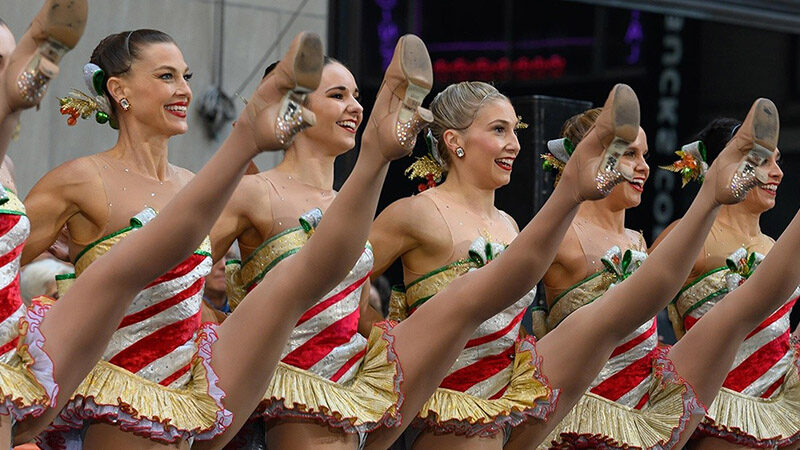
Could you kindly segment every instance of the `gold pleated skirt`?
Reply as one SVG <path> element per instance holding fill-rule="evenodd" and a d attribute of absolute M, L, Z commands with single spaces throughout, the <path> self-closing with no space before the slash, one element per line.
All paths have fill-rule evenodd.
<path fill-rule="evenodd" d="M 390 321 L 374 325 L 367 343 L 367 349 L 362 364 L 354 378 L 347 383 L 337 383 L 310 372 L 281 362 L 276 369 L 264 398 L 255 415 L 268 419 L 297 418 L 323 423 L 350 433 L 367 432 L 382 426 L 396 426 L 399 422 L 399 408 L 402 401 L 400 386 L 402 379 L 402 370 L 394 350 L 393 339 L 389 332 L 393 325 Z"/>
<path fill-rule="evenodd" d="M 516 343 L 514 366 L 509 384 L 502 397 L 495 399 L 485 399 L 450 389 L 438 388 L 433 395 L 424 405 L 414 422 L 415 427 L 431 430 L 438 434 L 451 434 L 488 437 L 500 432 L 506 425 L 515 426 L 530 418 L 545 420 L 554 409 L 558 394 L 557 390 L 553 390 L 541 370 L 541 358 L 536 353 L 534 337 L 528 337 Z"/>
<path fill-rule="evenodd" d="M 568 414 L 541 444 L 540 449 L 593 448 L 640 448 L 644 449 L 663 448 L 670 448 L 677 442 L 692 414 L 703 414 L 705 409 L 697 398 L 692 386 L 677 374 L 672 363 L 666 355 L 668 349 L 662 349 L 654 359 L 649 391 L 649 402 L 641 409 L 635 409 L 612 401 L 589 392 L 585 393 Z"/>
<path fill-rule="evenodd" d="M 716 437 L 747 447 L 766 448 L 787 446 L 800 440 L 800 358 L 800 347 L 795 343 L 793 361 L 778 394 L 769 399 L 747 396 L 732 390 L 722 388 L 709 408 L 705 419 L 698 428 L 697 434 Z"/>
<path fill-rule="evenodd" d="M 183 388 L 170 388 L 145 379 L 127 370 L 105 361 L 100 361 L 83 381 L 46 433 L 54 433 L 83 428 L 88 422 L 97 421 L 110 423 L 122 429 L 156 441 L 170 443 L 191 438 L 200 439 L 209 439 L 223 432 L 232 423 L 232 414 L 223 407 L 224 392 L 216 386 L 217 377 L 210 365 L 212 344 L 216 340 L 215 325 L 205 323 L 198 332 L 197 340 L 198 350 L 191 363 L 191 381 Z"/>

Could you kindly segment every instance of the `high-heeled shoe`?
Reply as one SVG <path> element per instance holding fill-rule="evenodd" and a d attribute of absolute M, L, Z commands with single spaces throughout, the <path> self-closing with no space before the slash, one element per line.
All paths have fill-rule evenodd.
<path fill-rule="evenodd" d="M 717 158 L 722 165 L 729 159 L 739 161 L 736 170 L 730 178 L 725 192 L 717 193 L 718 200 L 722 203 L 735 203 L 744 199 L 748 191 L 760 184 L 766 184 L 769 180 L 768 174 L 763 165 L 771 156 L 777 147 L 779 132 L 779 116 L 777 108 L 771 100 L 764 98 L 759 98 L 754 102 L 742 124 Z"/>
<path fill-rule="evenodd" d="M 401 37 L 396 46 L 392 60 L 386 70 L 383 81 L 362 138 L 362 148 L 378 148 L 386 158 L 393 160 L 409 154 L 415 145 L 417 134 L 434 120 L 430 111 L 420 106 L 433 84 L 433 76 L 432 65 L 424 42 L 417 36 L 409 34 Z"/>
<path fill-rule="evenodd" d="M 285 56 L 273 70 L 261 82 L 256 91 L 248 102 L 237 124 L 251 130 L 256 144 L 260 151 L 279 150 L 288 147 L 296 135 L 304 129 L 316 123 L 315 114 L 302 106 L 307 94 L 315 90 L 319 86 L 324 60 L 322 41 L 316 33 L 302 32 L 296 36 Z"/>
<path fill-rule="evenodd" d="M 4 82 L 0 85 L 5 94 L 6 109 L 11 112 L 38 105 L 45 93 L 49 82 L 57 76 L 59 71 L 58 65 L 63 55 L 76 46 L 85 29 L 88 13 L 87 0 L 47 0 L 32 21 L 30 26 L 10 56 L 8 66 L 0 78 Z"/>
<path fill-rule="evenodd" d="M 596 121 L 577 146 L 569 161 L 576 160 L 575 165 L 579 182 L 578 191 L 580 197 L 585 200 L 597 199 L 607 196 L 618 183 L 627 180 L 632 180 L 633 174 L 618 164 L 630 144 L 637 138 L 639 130 L 640 115 L 638 98 L 633 90 L 625 84 L 617 84 L 611 91 Z M 593 166 L 592 162 L 598 159 L 596 155 L 599 148 L 604 149 L 598 165 Z M 591 182 L 587 177 L 592 177 Z"/>

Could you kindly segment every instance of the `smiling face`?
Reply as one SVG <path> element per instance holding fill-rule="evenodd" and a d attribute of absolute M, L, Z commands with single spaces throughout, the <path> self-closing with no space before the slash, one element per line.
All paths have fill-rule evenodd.
<path fill-rule="evenodd" d="M 308 96 L 306 107 L 316 115 L 316 124 L 297 136 L 294 146 L 309 146 L 327 155 L 336 156 L 347 152 L 355 146 L 356 138 L 356 133 L 363 119 L 363 109 L 358 100 L 359 92 L 354 77 L 346 67 L 336 62 L 332 62 L 324 66 L 319 87 Z"/>
<path fill-rule="evenodd" d="M 640 205 L 645 182 L 649 176 L 649 167 L 645 159 L 648 152 L 647 140 L 646 135 L 643 129 L 639 127 L 639 132 L 635 141 L 630 144 L 620 161 L 620 165 L 624 165 L 629 168 L 631 173 L 633 173 L 633 181 L 629 182 L 623 182 L 614 187 L 607 198 L 608 203 L 615 206 L 620 209 L 625 209 L 634 207 Z"/>
<path fill-rule="evenodd" d="M 767 184 L 761 184 L 748 192 L 744 200 L 740 204 L 753 213 L 759 214 L 772 209 L 775 205 L 778 187 L 782 181 L 783 173 L 779 165 L 781 156 L 779 150 L 775 150 L 762 167 L 768 175 L 769 178 Z"/>
<path fill-rule="evenodd" d="M 516 113 L 510 102 L 504 99 L 495 99 L 486 102 L 478 111 L 471 125 L 463 130 L 446 130 L 445 135 L 449 134 L 453 137 L 445 136 L 450 154 L 449 170 L 458 172 L 459 176 L 464 176 L 479 187 L 487 189 L 496 189 L 509 183 L 514 161 L 520 150 L 520 145 L 515 131 L 518 120 Z M 456 155 L 456 147 L 464 148 L 464 156 L 460 158 Z"/>
<path fill-rule="evenodd" d="M 187 111 L 192 98 L 192 92 L 187 81 L 191 78 L 188 67 L 179 48 L 173 43 L 154 43 L 144 45 L 140 50 L 138 56 L 132 63 L 129 71 L 119 77 L 109 77 L 108 84 L 109 91 L 117 102 L 123 97 L 129 100 L 131 107 L 129 111 L 123 111 L 117 104 L 116 111 L 121 126 L 136 124 L 139 128 L 148 129 L 153 133 L 168 136 L 183 134 L 188 130 Z"/>

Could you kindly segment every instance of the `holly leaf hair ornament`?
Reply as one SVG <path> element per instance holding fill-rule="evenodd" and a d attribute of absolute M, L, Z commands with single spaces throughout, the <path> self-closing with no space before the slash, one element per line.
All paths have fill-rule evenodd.
<path fill-rule="evenodd" d="M 574 146 L 568 138 L 561 138 L 548 141 L 547 146 L 549 152 L 539 156 L 543 159 L 542 166 L 545 171 L 554 172 L 555 176 L 554 185 L 557 185 L 559 181 L 567 162 L 574 151 Z"/>
<path fill-rule="evenodd" d="M 679 150 L 675 152 L 681 159 L 668 166 L 660 166 L 660 168 L 681 174 L 683 188 L 689 181 L 698 181 L 702 183 L 709 166 L 706 161 L 706 148 L 702 141 L 698 140 L 684 146 Z"/>
<path fill-rule="evenodd" d="M 428 129 L 425 138 L 428 154 L 422 157 L 417 157 L 415 162 L 406 169 L 404 173 L 410 180 L 420 178 L 426 181 L 418 185 L 419 192 L 434 187 L 441 182 L 444 171 L 444 165 L 437 147 L 437 141 L 430 129 Z"/>
<path fill-rule="evenodd" d="M 118 126 L 112 115 L 110 106 L 107 98 L 104 93 L 103 88 L 105 81 L 105 73 L 101 68 L 92 63 L 87 63 L 83 69 L 84 82 L 88 88 L 89 93 L 76 89 L 71 89 L 69 96 L 59 98 L 60 108 L 61 115 L 68 115 L 67 124 L 71 126 L 76 124 L 78 118 L 87 119 L 93 115 L 97 123 L 103 124 L 108 123 L 113 128 L 117 130 Z"/>

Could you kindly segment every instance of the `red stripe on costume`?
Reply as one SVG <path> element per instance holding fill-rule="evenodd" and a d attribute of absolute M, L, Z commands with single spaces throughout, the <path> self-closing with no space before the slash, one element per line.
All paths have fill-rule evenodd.
<path fill-rule="evenodd" d="M 696 318 L 692 316 L 686 316 L 684 320 L 684 328 L 688 331 L 699 319 Z"/>
<path fill-rule="evenodd" d="M 502 329 L 487 335 L 470 340 L 469 340 L 465 346 L 465 348 L 470 348 L 493 341 L 502 337 L 509 333 L 522 319 L 526 310 L 523 309 L 507 326 Z"/>
<path fill-rule="evenodd" d="M 785 379 L 785 375 L 782 375 L 779 379 L 774 382 L 761 396 L 761 398 L 767 398 L 771 397 L 774 392 L 783 385 L 783 383 Z"/>
<path fill-rule="evenodd" d="M 628 351 L 632 349 L 649 338 L 655 334 L 656 330 L 656 322 L 655 317 L 652 322 L 651 327 L 646 331 L 627 342 L 617 347 L 612 353 L 610 358 L 612 358 Z"/>
<path fill-rule="evenodd" d="M 21 219 L 22 215 L 12 214 L 2 214 L 0 217 L 0 236 L 4 235 L 12 229 Z"/>
<path fill-rule="evenodd" d="M 173 382 L 189 371 L 190 367 L 191 367 L 191 363 L 185 365 L 163 380 L 158 383 L 164 386 L 169 386 Z"/>
<path fill-rule="evenodd" d="M 17 273 L 12 282 L 0 291 L 0 322 L 8 318 L 18 310 L 22 302 L 20 293 L 19 282 L 19 273 Z"/>
<path fill-rule="evenodd" d="M 783 306 L 755 328 L 745 339 L 746 340 L 765 328 L 784 317 L 784 316 L 791 311 L 794 305 L 797 298 L 796 298 L 783 305 Z M 788 327 L 786 331 L 788 334 Z"/>
<path fill-rule="evenodd" d="M 732 370 L 730 371 L 722 386 L 739 393 L 773 367 L 780 359 L 784 357 L 789 349 L 788 334 L 785 339 L 776 339 L 767 343 L 757 350 Z"/>
<path fill-rule="evenodd" d="M 0 267 L 6 265 L 14 260 L 21 253 L 24 246 L 24 242 L 7 253 L 0 256 Z M 0 237 L 2 236 L 0 233 Z"/>
<path fill-rule="evenodd" d="M 515 346 L 512 345 L 504 351 L 498 354 L 485 357 L 474 363 L 453 372 L 443 379 L 440 387 L 463 392 L 478 383 L 485 380 L 498 373 L 507 367 L 512 363 L 512 357 L 515 351 Z"/>
<path fill-rule="evenodd" d="M 0 355 L 3 355 L 8 352 L 16 348 L 19 338 L 19 336 L 16 336 L 15 338 L 0 347 Z"/>
<path fill-rule="evenodd" d="M 491 400 L 495 400 L 499 399 L 503 396 L 506 391 L 508 387 L 508 385 L 504 385 L 501 390 L 489 398 Z"/>
<path fill-rule="evenodd" d="M 658 351 L 658 348 L 652 350 L 642 357 L 608 378 L 590 390 L 591 392 L 613 401 L 616 401 L 631 390 L 637 386 L 652 373 L 652 362 L 653 358 Z"/>
<path fill-rule="evenodd" d="M 164 282 L 170 281 L 183 276 L 189 273 L 197 266 L 203 262 L 208 256 L 194 253 L 176 267 L 175 267 L 146 286 L 145 289 Z"/>
<path fill-rule="evenodd" d="M 634 408 L 638 410 L 643 408 L 647 403 L 649 399 L 649 393 L 645 393 L 645 394 L 640 400 Z"/>
<path fill-rule="evenodd" d="M 194 315 L 181 321 L 163 327 L 151 334 L 141 339 L 113 356 L 108 362 L 135 373 L 153 361 L 168 354 L 181 345 L 192 339 L 200 324 L 201 312 L 199 311 Z"/>
<path fill-rule="evenodd" d="M 318 303 L 304 313 L 294 327 L 300 326 L 303 323 L 307 321 L 337 302 L 340 301 L 364 284 L 364 283 L 369 277 L 369 272 L 367 275 L 348 286 L 338 293 Z"/>
<path fill-rule="evenodd" d="M 330 379 L 331 381 L 336 382 L 354 365 L 359 362 L 360 362 L 366 353 L 366 347 L 363 349 L 348 360 Z"/>
<path fill-rule="evenodd" d="M 359 311 L 358 309 L 341 319 L 333 323 L 311 338 L 302 345 L 293 350 L 281 360 L 285 363 L 306 370 L 310 368 L 336 348 L 347 343 L 357 331 L 357 327 L 359 318 Z"/>
<path fill-rule="evenodd" d="M 202 290 L 204 283 L 204 278 L 198 278 L 192 285 L 175 295 L 151 306 L 135 313 L 127 316 L 123 319 L 118 328 L 120 329 L 130 325 L 147 319 L 193 296 Z"/>

